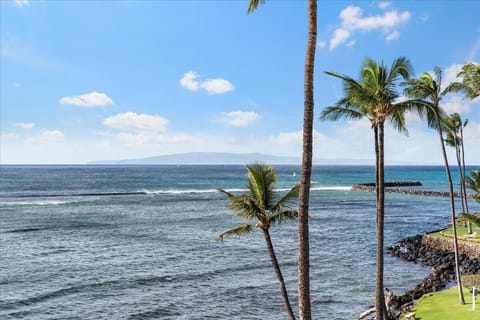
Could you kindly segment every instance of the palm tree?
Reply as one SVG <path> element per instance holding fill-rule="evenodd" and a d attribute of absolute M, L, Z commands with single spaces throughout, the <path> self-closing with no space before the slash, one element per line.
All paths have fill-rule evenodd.
<path fill-rule="evenodd" d="M 456 154 L 457 164 L 459 172 L 460 182 L 460 186 L 462 202 L 462 213 L 469 213 L 467 195 L 465 181 L 465 164 L 464 153 L 463 132 L 463 128 L 469 123 L 467 118 L 463 123 L 460 114 L 454 113 L 444 119 L 446 120 L 447 137 L 445 141 L 451 147 L 455 148 Z M 472 232 L 472 227 L 470 222 L 466 221 L 465 222 L 468 226 L 468 233 L 471 234 Z"/>
<path fill-rule="evenodd" d="M 379 64 L 371 59 L 366 58 L 362 66 L 359 81 L 339 73 L 329 71 L 325 73 L 343 80 L 344 97 L 338 101 L 336 105 L 328 107 L 322 111 L 320 119 L 336 121 L 340 119 L 356 120 L 366 118 L 370 121 L 374 132 L 374 136 L 376 160 L 376 230 L 377 244 L 376 251 L 377 255 L 376 262 L 376 290 L 375 297 L 376 319 L 382 320 L 386 318 L 383 280 L 384 268 L 384 123 L 389 120 L 399 132 L 406 132 L 404 112 L 411 106 L 406 102 L 396 102 L 400 96 L 398 88 L 400 78 L 407 79 L 413 70 L 408 59 L 403 56 L 394 60 L 390 68 L 381 63 Z"/>
<path fill-rule="evenodd" d="M 475 214 L 463 213 L 462 213 L 460 217 L 460 220 L 469 221 L 467 222 L 472 223 L 480 227 L 480 215 Z"/>
<path fill-rule="evenodd" d="M 309 204 L 312 166 L 314 101 L 313 97 L 314 87 L 314 71 L 315 53 L 317 42 L 317 0 L 308 0 L 308 33 L 304 72 L 304 110 L 302 164 L 299 196 L 298 219 L 298 298 L 299 316 L 300 320 L 311 320 L 310 280 L 309 212 Z M 264 3 L 266 0 L 250 0 L 247 13 L 253 12 L 258 7 L 259 3 Z"/>
<path fill-rule="evenodd" d="M 480 96 L 480 63 L 469 62 L 469 63 L 464 64 L 461 70 L 456 77 L 462 78 L 462 82 L 455 82 L 451 84 L 447 87 L 447 90 L 456 92 L 460 91 L 464 93 L 466 98 L 472 99 L 472 100 Z"/>
<path fill-rule="evenodd" d="M 228 196 L 229 204 L 229 208 L 233 210 L 236 215 L 247 222 L 232 228 L 220 234 L 216 239 L 223 242 L 224 236 L 231 235 L 242 235 L 253 231 L 253 225 L 249 222 L 256 220 L 255 227 L 259 228 L 263 233 L 272 264 L 279 284 L 284 306 L 285 306 L 289 319 L 295 319 L 289 300 L 283 277 L 276 256 L 270 236 L 269 230 L 272 225 L 281 223 L 291 220 L 295 220 L 299 213 L 288 205 L 298 197 L 299 185 L 295 186 L 281 198 L 277 198 L 274 189 L 276 181 L 276 174 L 273 168 L 267 165 L 256 164 L 247 166 L 247 170 L 248 194 L 235 195 L 222 189 L 217 189 Z"/>
<path fill-rule="evenodd" d="M 477 201 L 480 202 L 480 170 L 474 170 L 470 172 L 471 177 L 466 176 L 466 185 L 471 189 L 477 193 L 472 197 Z"/>
<path fill-rule="evenodd" d="M 422 73 L 418 79 L 413 79 L 408 82 L 408 86 L 405 91 L 406 95 L 412 98 L 421 99 L 411 102 L 419 107 L 417 109 L 421 115 L 425 115 L 429 126 L 437 130 L 439 136 L 446 174 L 448 179 L 452 224 L 454 239 L 455 266 L 458 288 L 459 300 L 461 304 L 465 304 L 463 293 L 459 264 L 458 241 L 457 237 L 455 208 L 453 184 L 444 141 L 443 135 L 446 126 L 444 113 L 440 106 L 440 102 L 442 98 L 449 90 L 448 88 L 442 91 L 441 87 L 442 73 L 440 67 L 434 67 L 434 79 L 431 74 L 427 72 Z"/>

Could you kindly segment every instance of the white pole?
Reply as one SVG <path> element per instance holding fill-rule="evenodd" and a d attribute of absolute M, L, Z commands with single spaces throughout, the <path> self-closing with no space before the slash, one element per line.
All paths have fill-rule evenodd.
<path fill-rule="evenodd" d="M 472 310 L 475 311 L 475 305 L 476 301 L 477 289 L 476 287 L 473 287 L 472 294 Z"/>

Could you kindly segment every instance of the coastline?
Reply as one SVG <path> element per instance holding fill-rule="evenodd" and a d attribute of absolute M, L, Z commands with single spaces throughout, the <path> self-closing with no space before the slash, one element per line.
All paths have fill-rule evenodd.
<path fill-rule="evenodd" d="M 410 310 L 414 305 L 415 301 L 426 294 L 442 290 L 446 288 L 455 281 L 455 270 L 454 272 L 455 260 L 454 253 L 450 251 L 440 249 L 437 244 L 428 241 L 428 234 L 424 234 L 405 238 L 398 242 L 387 248 L 388 253 L 405 261 L 422 264 L 433 268 L 433 271 L 416 286 L 400 296 L 392 295 L 390 302 L 388 304 L 391 314 L 398 318 L 400 317 L 401 313 Z M 462 275 L 480 274 L 480 257 L 462 252 L 460 255 L 460 267 Z"/>

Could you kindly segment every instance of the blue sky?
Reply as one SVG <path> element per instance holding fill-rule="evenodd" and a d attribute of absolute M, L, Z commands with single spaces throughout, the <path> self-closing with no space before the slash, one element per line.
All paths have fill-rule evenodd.
<path fill-rule="evenodd" d="M 247 1 L 58 1 L 0 0 L 0 18 L 1 142 L 0 163 L 83 163 L 94 160 L 139 158 L 174 153 L 201 151 L 230 152 L 259 152 L 268 154 L 300 157 L 303 114 L 303 71 L 307 30 L 306 1 L 268 1 L 251 15 L 246 15 Z M 318 1 L 318 40 L 315 71 L 315 130 L 314 157 L 336 163 L 338 159 L 350 159 L 351 163 L 367 161 L 374 163 L 373 134 L 366 121 L 327 123 L 318 121 L 320 111 L 338 100 L 342 94 L 340 81 L 324 74 L 325 70 L 337 71 L 356 78 L 365 56 L 390 64 L 395 57 L 406 56 L 412 61 L 416 76 L 439 65 L 444 71 L 445 81 L 453 81 L 460 66 L 467 61 L 480 61 L 480 1 Z M 408 115 L 409 137 L 386 129 L 386 162 L 392 164 L 439 164 L 442 160 L 437 136 L 414 115 Z M 467 164 L 480 164 L 480 101 L 469 101 L 453 94 L 443 100 L 447 112 L 458 112 L 469 121 L 465 134 Z"/>

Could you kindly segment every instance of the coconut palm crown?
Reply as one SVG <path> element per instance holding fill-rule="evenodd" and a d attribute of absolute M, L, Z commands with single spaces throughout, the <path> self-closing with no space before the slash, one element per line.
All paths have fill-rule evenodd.
<path fill-rule="evenodd" d="M 274 188 L 276 181 L 276 174 L 273 168 L 267 165 L 256 164 L 247 166 L 247 174 L 248 194 L 235 195 L 222 189 L 217 189 L 221 192 L 227 195 L 230 202 L 228 206 L 237 216 L 247 222 L 251 222 L 253 220 L 257 221 L 255 226 L 263 230 L 268 230 L 271 225 L 289 220 L 295 220 L 298 214 L 297 210 L 291 208 L 289 204 L 298 197 L 298 185 L 294 186 L 282 198 L 276 198 Z M 253 224 L 245 223 L 234 227 L 220 234 L 217 239 L 222 242 L 225 235 L 240 235 L 253 231 Z"/>
<path fill-rule="evenodd" d="M 455 82 L 449 85 L 447 89 L 454 92 L 463 92 L 465 95 L 465 97 L 472 100 L 480 96 L 480 63 L 469 62 L 462 66 L 461 71 L 457 75 L 457 77 L 461 78 L 461 82 Z"/>
<path fill-rule="evenodd" d="M 291 220 L 295 221 L 298 215 L 298 211 L 290 207 L 291 203 L 298 198 L 299 186 L 295 185 L 287 193 L 278 198 L 274 189 L 276 181 L 276 174 L 274 170 L 271 166 L 259 164 L 247 165 L 247 181 L 248 193 L 236 195 L 222 189 L 217 189 L 227 196 L 229 201 L 228 207 L 233 211 L 236 216 L 246 222 L 229 229 L 220 234 L 216 239 L 223 242 L 225 236 L 229 236 L 233 235 L 240 236 L 252 232 L 255 226 L 263 232 L 270 258 L 279 283 L 283 301 L 289 319 L 295 319 L 288 297 L 283 277 L 276 256 L 270 236 L 269 230 L 272 225 L 282 223 Z"/>

